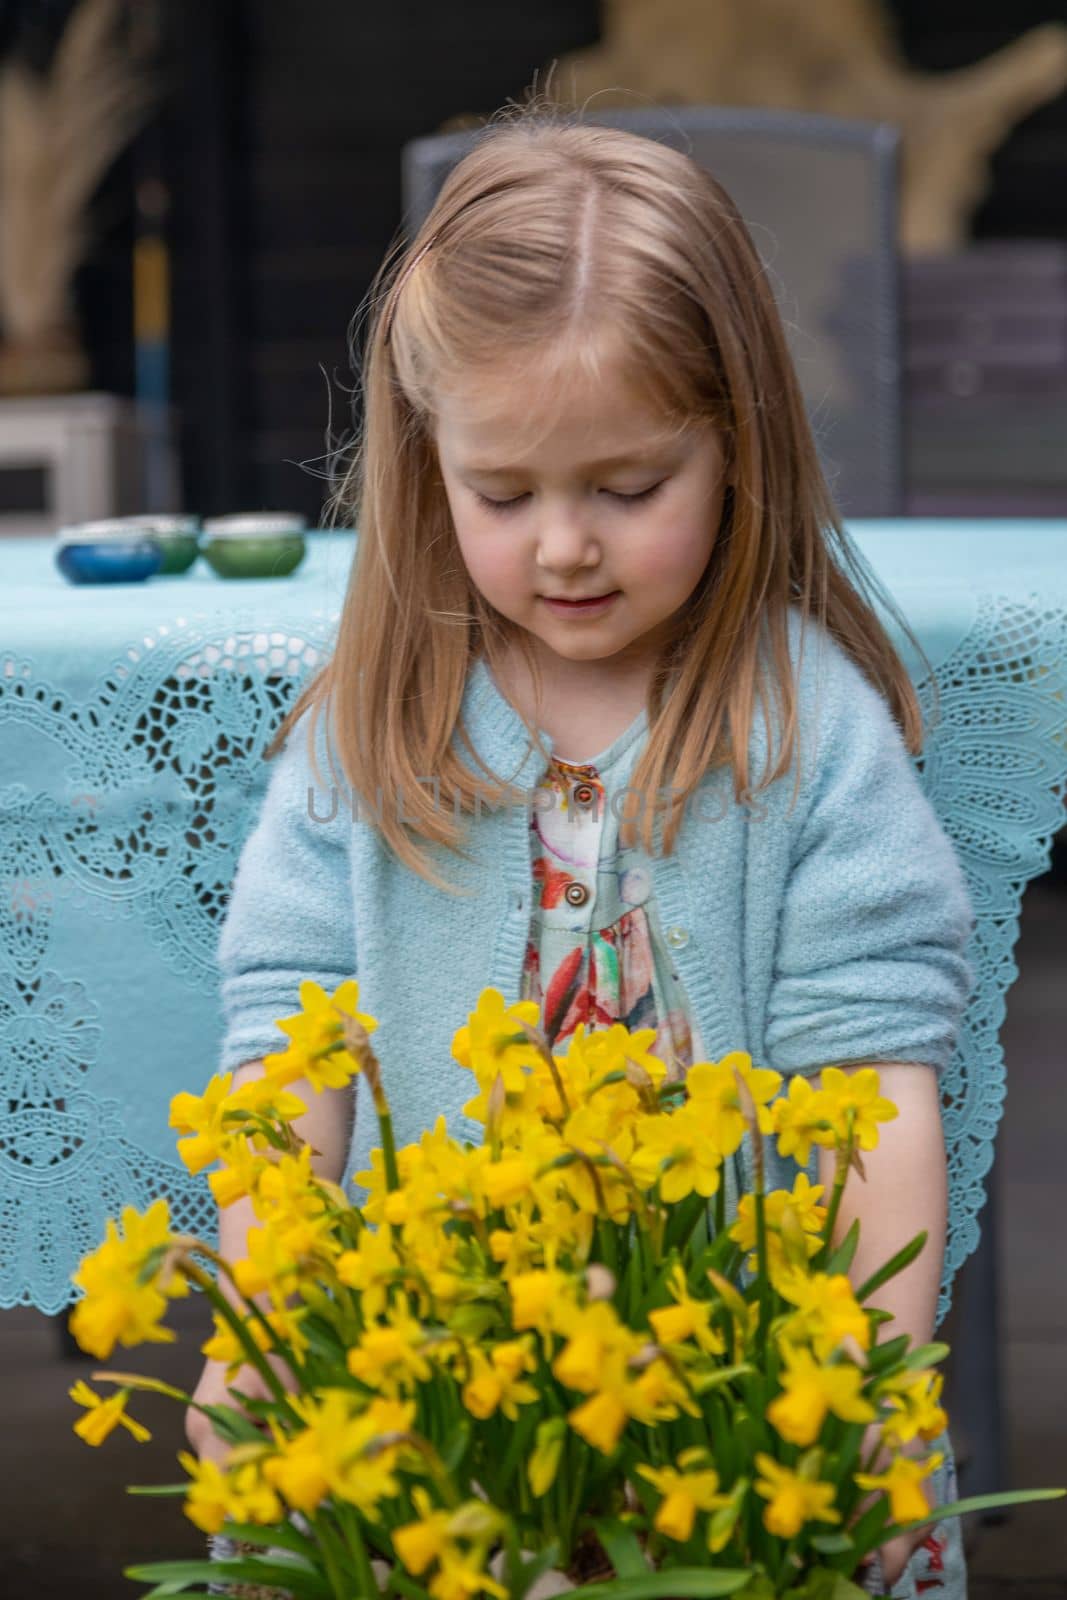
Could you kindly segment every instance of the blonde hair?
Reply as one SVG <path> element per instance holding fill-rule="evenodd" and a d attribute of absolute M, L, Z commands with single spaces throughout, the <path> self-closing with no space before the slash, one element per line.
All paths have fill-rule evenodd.
<path fill-rule="evenodd" d="M 824 480 L 772 290 L 738 209 L 711 175 L 668 145 L 531 102 L 496 113 L 469 154 L 452 170 L 402 263 L 386 257 L 370 289 L 362 429 L 332 510 L 358 527 L 358 546 L 332 657 L 297 699 L 266 754 L 276 752 L 303 711 L 331 713 L 331 741 L 354 799 L 369 806 L 386 840 L 407 865 L 443 889 L 416 837 L 464 854 L 458 815 L 517 793 L 480 761 L 459 716 L 468 673 L 482 651 L 491 670 L 509 647 L 519 647 L 540 684 L 528 636 L 489 605 L 473 585 L 461 558 L 433 442 L 436 396 L 483 376 L 534 369 L 543 376 L 577 361 L 591 375 L 615 371 L 670 423 L 711 420 L 724 440 L 731 482 L 710 560 L 675 636 L 656 662 L 648 694 L 649 737 L 630 786 L 655 796 L 674 786 L 662 849 L 671 852 L 687 798 L 711 768 L 732 761 L 736 799 L 751 797 L 790 770 L 796 747 L 796 693 L 787 635 L 790 608 L 827 629 L 885 698 L 912 754 L 922 749 L 922 719 L 914 689 L 866 594 L 876 587 L 853 553 Z M 767 723 L 768 757 L 758 789 L 750 789 L 749 744 L 757 702 Z M 431 773 L 453 797 L 452 819 L 423 786 Z M 658 811 L 643 809 L 642 844 L 651 853 Z M 405 817 L 399 821 L 381 795 L 403 795 Z M 454 731 L 486 781 L 452 748 Z M 886 597 L 880 596 L 917 649 L 917 642 Z M 772 749 L 768 724 L 773 709 L 780 736 Z"/>

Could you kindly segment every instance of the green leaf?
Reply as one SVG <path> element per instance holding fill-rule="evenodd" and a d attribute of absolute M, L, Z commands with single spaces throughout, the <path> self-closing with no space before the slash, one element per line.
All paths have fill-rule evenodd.
<path fill-rule="evenodd" d="M 593 1519 L 593 1526 L 611 1561 L 619 1579 L 640 1578 L 648 1573 L 649 1568 L 633 1528 L 617 1519 Z"/>
<path fill-rule="evenodd" d="M 908 1335 L 901 1335 L 882 1344 L 876 1344 L 868 1354 L 868 1369 L 873 1373 L 880 1373 L 898 1363 L 899 1359 L 906 1354 L 908 1343 Z"/>
<path fill-rule="evenodd" d="M 138 1600 L 159 1600 L 180 1593 L 193 1596 L 208 1596 L 212 1594 L 212 1589 L 202 1588 L 191 1588 L 183 1584 L 163 1583 L 144 1593 Z"/>
<path fill-rule="evenodd" d="M 829 1275 L 847 1273 L 853 1261 L 858 1244 L 860 1233 L 859 1220 L 855 1219 L 841 1242 L 827 1260 L 824 1270 Z"/>
<path fill-rule="evenodd" d="M 788 1590 L 783 1600 L 870 1600 L 866 1593 L 843 1574 L 827 1568 L 821 1568 L 810 1574 L 800 1586 Z"/>
<path fill-rule="evenodd" d="M 908 1368 L 922 1368 L 936 1365 L 945 1359 L 950 1352 L 950 1347 L 947 1343 L 933 1342 L 918 1347 L 909 1352 L 903 1365 Z"/>
<path fill-rule="evenodd" d="M 560 1554 L 558 1542 L 554 1540 L 525 1562 L 520 1562 L 517 1574 L 513 1566 L 510 1570 L 508 1583 L 511 1591 L 512 1600 L 522 1600 L 529 1590 L 544 1573 L 557 1564 Z"/>
<path fill-rule="evenodd" d="M 850 1551 L 853 1547 L 853 1540 L 846 1532 L 840 1532 L 814 1534 L 810 1540 L 811 1546 L 822 1554 L 829 1555 L 836 1555 Z"/>
<path fill-rule="evenodd" d="M 682 1247 L 690 1238 L 699 1220 L 707 1212 L 707 1200 L 698 1193 L 693 1193 L 680 1203 L 672 1208 L 665 1235 L 664 1246 L 665 1253 Z"/>
<path fill-rule="evenodd" d="M 189 1489 L 189 1479 L 185 1483 L 165 1485 L 126 1485 L 126 1493 L 133 1495 L 154 1497 L 173 1496 L 183 1496 L 187 1494 Z"/>
<path fill-rule="evenodd" d="M 452 1473 L 456 1471 L 468 1448 L 472 1432 L 471 1425 L 466 1419 L 461 1419 L 450 1426 L 448 1440 L 440 1445 L 438 1451 L 440 1458 L 448 1472 Z"/>
<path fill-rule="evenodd" d="M 232 1581 L 242 1581 L 286 1590 L 300 1600 L 334 1600 L 332 1589 L 325 1578 L 308 1570 L 304 1565 L 281 1560 L 269 1562 L 256 1557 L 162 1562 L 123 1569 L 123 1575 L 136 1581 L 155 1582 L 165 1587 L 153 1589 L 152 1594 L 176 1594 L 186 1591 L 190 1584 L 198 1582 L 217 1584 Z"/>
<path fill-rule="evenodd" d="M 915 1521 L 887 1526 L 884 1537 L 888 1539 L 903 1531 L 915 1530 L 956 1515 L 964 1515 L 1005 1506 L 1063 1498 L 1067 1493 L 1067 1487 L 1029 1490 L 1010 1491 L 986 1495 L 969 1497 L 937 1508 L 924 1518 Z"/>
<path fill-rule="evenodd" d="M 905 1269 L 921 1252 L 927 1241 L 927 1231 L 922 1231 L 900 1250 L 880 1269 L 864 1282 L 856 1292 L 856 1299 L 862 1302 L 869 1298 L 878 1288 Z"/>
<path fill-rule="evenodd" d="M 517 1423 L 510 1428 L 509 1433 L 508 1447 L 499 1468 L 499 1478 L 495 1480 L 501 1485 L 508 1485 L 520 1458 L 526 1459 L 530 1452 L 529 1447 L 531 1438 L 538 1421 L 538 1412 L 534 1407 L 528 1406 L 523 1408 Z"/>
<path fill-rule="evenodd" d="M 263 1432 L 256 1427 L 249 1417 L 244 1415 L 233 1406 L 224 1404 L 209 1404 L 202 1408 L 223 1440 L 230 1443 L 263 1442 Z M 239 1402 L 250 1407 L 264 1403 L 250 1400 Z"/>
<path fill-rule="evenodd" d="M 743 1363 L 718 1369 L 708 1374 L 704 1374 L 691 1379 L 691 1385 L 696 1393 L 702 1394 L 728 1383 L 738 1377 L 752 1373 L 756 1370 L 750 1364 Z"/>
<path fill-rule="evenodd" d="M 806 1583 L 798 1589 L 789 1589 L 790 1598 L 794 1596 L 799 1600 L 870 1600 L 867 1590 L 858 1588 L 851 1578 L 846 1578 L 845 1573 L 834 1573 L 827 1568 L 812 1574 Z"/>
<path fill-rule="evenodd" d="M 857 1561 L 861 1560 L 885 1541 L 884 1529 L 888 1521 L 889 1502 L 882 1496 L 878 1496 L 872 1503 L 857 1519 L 851 1527 L 850 1532 Z"/>
<path fill-rule="evenodd" d="M 223 1536 L 261 1546 L 266 1549 L 279 1548 L 289 1550 L 314 1561 L 317 1555 L 317 1546 L 314 1540 L 303 1534 L 289 1520 L 283 1525 L 244 1524 L 227 1520 L 221 1530 Z"/>
<path fill-rule="evenodd" d="M 580 1596 L 580 1600 L 663 1600 L 667 1597 L 674 1597 L 678 1600 L 714 1600 L 714 1597 L 735 1594 L 750 1581 L 752 1573 L 746 1570 L 703 1568 L 671 1568 L 647 1573 L 642 1577 L 619 1579 L 579 1587 L 560 1596 L 558 1600 L 567 1600 L 568 1595 Z"/>
<path fill-rule="evenodd" d="M 405 1596 L 409 1600 L 430 1600 L 428 1592 L 404 1571 L 398 1567 L 394 1567 L 387 1581 L 384 1593 L 388 1595 L 393 1592 Z"/>

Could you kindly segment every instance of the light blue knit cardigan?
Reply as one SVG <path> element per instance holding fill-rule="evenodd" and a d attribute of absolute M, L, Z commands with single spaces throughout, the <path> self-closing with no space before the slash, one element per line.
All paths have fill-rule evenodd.
<path fill-rule="evenodd" d="M 711 773 L 689 805 L 673 854 L 649 861 L 661 919 L 709 1058 L 740 1049 L 785 1074 L 814 1072 L 831 1063 L 914 1061 L 943 1069 L 951 1058 L 972 979 L 964 952 L 974 921 L 964 877 L 883 699 L 831 638 L 809 624 L 801 654 L 799 616 L 792 614 L 789 634 L 798 687 L 800 784 L 795 806 L 793 774 L 779 779 L 748 808 L 734 804 L 729 770 Z M 413 1141 L 443 1113 L 453 1136 L 480 1142 L 481 1129 L 461 1113 L 476 1084 L 449 1054 L 452 1038 L 487 985 L 518 999 L 533 894 L 528 805 L 485 809 L 469 835 L 470 862 L 428 846 L 436 870 L 466 891 L 465 899 L 437 890 L 394 858 L 367 815 L 354 817 L 344 790 L 333 796 L 321 718 L 317 778 L 309 767 L 304 719 L 275 761 L 262 811 L 242 853 L 218 949 L 225 1030 L 219 1071 L 285 1046 L 275 1020 L 299 1010 L 299 981 L 311 977 L 329 990 L 353 975 L 360 981 L 360 1006 L 380 1020 L 373 1038 L 393 1112 L 398 1145 Z M 481 658 L 466 683 L 462 714 L 475 747 L 496 773 L 532 795 L 544 763 Z M 352 1175 L 367 1168 L 379 1135 L 369 1097 L 357 1091 L 355 1124 L 343 1175 L 353 1199 L 365 1193 Z M 765 751 L 762 721 L 756 717 L 751 748 L 757 774 Z M 791 1182 L 797 1167 L 773 1158 L 770 1183 Z"/>

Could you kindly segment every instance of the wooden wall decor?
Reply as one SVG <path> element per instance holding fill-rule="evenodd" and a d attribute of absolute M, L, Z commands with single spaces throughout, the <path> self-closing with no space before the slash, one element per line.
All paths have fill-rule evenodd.
<path fill-rule="evenodd" d="M 946 73 L 916 72 L 898 49 L 886 7 L 877 0 L 704 0 L 604 0 L 602 42 L 559 58 L 548 66 L 541 93 L 559 106 L 599 109 L 693 104 L 766 107 L 893 123 L 902 130 L 901 245 L 911 255 L 955 250 L 968 239 L 971 215 L 989 190 L 989 160 L 1017 121 L 1067 88 L 1067 26 L 1052 22 L 1035 28 L 973 66 Z M 451 117 L 441 131 L 478 125 L 480 118 Z"/>

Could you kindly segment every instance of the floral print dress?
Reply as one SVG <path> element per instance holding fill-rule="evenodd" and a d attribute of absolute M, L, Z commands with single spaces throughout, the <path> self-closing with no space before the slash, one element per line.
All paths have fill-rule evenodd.
<path fill-rule="evenodd" d="M 701 1058 L 702 1046 L 661 929 L 647 859 L 640 846 L 624 847 L 619 838 L 626 788 L 641 750 L 647 722 L 643 711 L 609 748 L 590 762 L 574 763 L 553 757 L 535 792 L 531 828 L 534 903 L 523 971 L 522 997 L 540 1004 L 543 1028 L 553 1048 L 566 1043 L 582 1022 L 588 1032 L 619 1021 L 629 1029 L 657 1028 L 651 1049 L 668 1064 L 686 1067 Z"/>
<path fill-rule="evenodd" d="M 625 847 L 618 838 L 625 791 L 644 745 L 647 719 L 644 711 L 606 750 L 584 763 L 552 758 L 534 794 L 530 841 L 535 895 L 523 969 L 521 998 L 535 1000 L 541 1008 L 541 1025 L 552 1048 L 564 1047 L 581 1022 L 589 1032 L 621 1021 L 628 1029 L 656 1028 L 651 1050 L 676 1071 L 707 1057 L 661 925 L 647 857 L 640 845 Z M 967 1578 L 959 1518 L 932 1525 L 891 1592 L 895 1600 L 967 1600 Z M 958 1498 L 954 1457 L 947 1433 L 929 1447 L 946 1457 L 931 1479 L 939 1505 Z M 728 1215 L 733 1215 L 741 1178 L 736 1161 L 723 1169 Z M 872 1590 L 877 1573 L 867 1577 Z"/>

